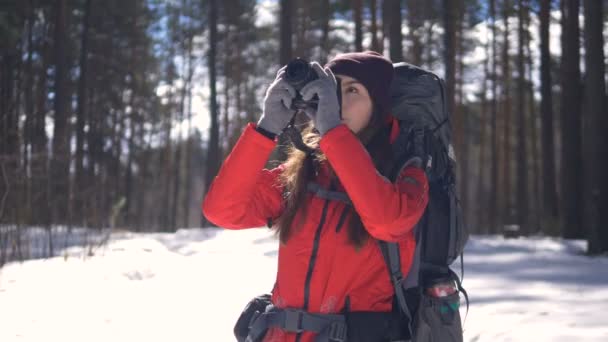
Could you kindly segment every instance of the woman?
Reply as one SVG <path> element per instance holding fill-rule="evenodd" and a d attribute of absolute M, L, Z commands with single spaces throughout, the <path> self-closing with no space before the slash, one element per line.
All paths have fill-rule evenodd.
<path fill-rule="evenodd" d="M 277 278 L 272 294 L 273 310 L 322 314 L 345 314 L 359 312 L 391 313 L 394 293 L 390 277 L 376 239 L 399 243 L 403 270 L 406 275 L 412 262 L 415 242 L 412 229 L 424 212 L 428 199 L 428 184 L 423 170 L 415 166 L 405 166 L 399 172 L 394 183 L 385 178 L 392 166 L 391 144 L 398 132 L 397 122 L 389 113 L 390 104 L 389 89 L 393 74 L 393 64 L 378 53 L 366 51 L 339 55 L 324 67 L 313 61 L 312 66 L 319 78 L 300 89 L 303 101 L 318 96 L 317 110 L 306 110 L 312 122 L 303 132 L 303 141 L 315 151 L 309 153 L 292 148 L 285 163 L 269 171 L 264 166 L 276 144 L 276 137 L 288 124 L 295 112 L 289 108 L 297 93 L 284 79 L 284 68 L 280 71 L 265 95 L 263 114 L 257 124 L 250 123 L 223 164 L 203 203 L 203 212 L 211 222 L 229 229 L 241 229 L 268 225 L 275 229 L 280 239 Z M 264 341 L 314 341 L 320 329 L 305 327 L 311 316 L 300 316 L 295 330 L 283 315 L 280 324 L 270 323 Z M 382 341 L 385 327 L 378 327 L 375 331 L 355 332 L 349 325 L 349 340 Z M 338 83 L 341 88 L 341 104 L 336 91 Z"/>

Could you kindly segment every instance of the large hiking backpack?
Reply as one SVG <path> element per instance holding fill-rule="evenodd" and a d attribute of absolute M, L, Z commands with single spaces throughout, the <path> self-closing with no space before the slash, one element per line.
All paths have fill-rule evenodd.
<path fill-rule="evenodd" d="M 460 297 L 459 292 L 463 293 L 468 305 L 468 297 L 461 285 L 460 278 L 449 266 L 460 256 L 462 265 L 462 253 L 468 237 L 455 187 L 455 158 L 451 143 L 451 127 L 447 108 L 444 81 L 434 73 L 406 63 L 396 63 L 395 68 L 395 77 L 391 86 L 392 114 L 400 122 L 400 133 L 393 145 L 396 164 L 391 176 L 393 181 L 404 165 L 414 160 L 424 168 L 429 182 L 429 203 L 423 216 L 415 228 L 417 246 L 412 267 L 407 275 L 402 275 L 398 248 L 396 243 L 379 242 L 395 288 L 395 302 L 404 316 L 412 341 L 463 341 L 459 310 Z M 454 294 L 432 295 L 428 292 L 438 284 L 453 284 L 456 290 Z"/>

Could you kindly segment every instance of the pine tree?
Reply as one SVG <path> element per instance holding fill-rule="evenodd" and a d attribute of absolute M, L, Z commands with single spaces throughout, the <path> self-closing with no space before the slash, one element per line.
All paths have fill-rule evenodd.
<path fill-rule="evenodd" d="M 541 59 L 540 63 L 541 83 L 541 118 L 542 126 L 543 190 L 543 216 L 544 228 L 557 224 L 558 213 L 555 174 L 553 118 L 551 80 L 551 68 L 550 63 L 549 40 L 550 0 L 540 0 L 540 47 Z"/>
<path fill-rule="evenodd" d="M 567 239 L 583 238 L 582 221 L 583 188 L 582 179 L 582 172 L 583 162 L 582 158 L 581 117 L 581 94 L 579 12 L 580 4 L 578 0 L 561 0 L 562 26 L 561 46 L 562 50 L 561 73 L 561 139 L 561 206 L 563 214 L 562 227 L 562 236 Z"/>

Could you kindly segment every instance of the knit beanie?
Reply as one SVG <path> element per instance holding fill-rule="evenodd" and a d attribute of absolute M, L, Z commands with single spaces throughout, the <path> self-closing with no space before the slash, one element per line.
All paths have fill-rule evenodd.
<path fill-rule="evenodd" d="M 347 53 L 338 55 L 327 63 L 325 66 L 330 68 L 334 74 L 340 74 L 352 77 L 362 83 L 366 88 L 371 98 L 379 110 L 379 114 L 385 117 L 390 113 L 390 86 L 394 75 L 394 71 L 392 62 L 378 53 L 373 51 L 359 52 Z"/>

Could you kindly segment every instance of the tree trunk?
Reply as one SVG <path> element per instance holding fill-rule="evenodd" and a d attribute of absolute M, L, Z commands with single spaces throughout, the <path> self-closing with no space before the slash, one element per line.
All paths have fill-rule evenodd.
<path fill-rule="evenodd" d="M 91 0 L 86 0 L 85 5 L 83 21 L 82 26 L 83 28 L 81 40 L 81 46 L 79 66 L 80 71 L 78 85 L 76 129 L 76 171 L 75 180 L 76 186 L 75 195 L 74 212 L 76 220 L 81 220 L 83 211 L 82 201 L 84 197 L 82 193 L 84 186 L 83 162 L 84 152 L 84 138 L 85 134 L 84 130 L 86 118 L 87 88 L 88 56 L 88 41 L 90 21 Z"/>
<path fill-rule="evenodd" d="M 295 34 L 296 38 L 294 49 L 294 55 L 301 57 L 309 55 L 310 48 L 307 36 L 308 28 L 310 20 L 310 10 L 311 2 L 306 0 L 302 0 L 298 1 L 295 1 L 296 5 L 294 10 L 296 14 L 294 18 L 296 26 Z M 238 72 L 237 76 L 241 74 Z"/>
<path fill-rule="evenodd" d="M 503 94 L 503 115 L 504 131 L 503 150 L 502 157 L 503 161 L 502 166 L 503 170 L 502 175 L 502 194 L 503 199 L 502 216 L 503 223 L 511 223 L 513 218 L 511 216 L 512 209 L 511 192 L 511 146 L 511 100 L 510 95 L 511 80 L 510 59 L 509 50 L 510 46 L 509 37 L 509 33 L 510 29 L 508 21 L 510 14 L 510 7 L 511 5 L 509 0 L 503 0 L 503 18 L 504 24 L 503 39 L 504 43 L 503 47 L 502 60 Z"/>
<path fill-rule="evenodd" d="M 492 68 L 491 72 L 492 86 L 491 115 L 492 158 L 491 161 L 491 189 L 498 189 L 498 136 L 497 117 L 498 113 L 497 106 L 498 106 L 497 99 L 498 94 L 497 83 L 497 60 L 496 17 L 496 11 L 495 0 L 490 0 L 490 10 L 492 38 Z M 498 231 L 498 227 L 500 220 L 498 220 L 498 196 L 500 195 L 493 191 L 490 198 L 490 205 L 491 233 L 495 233 Z"/>
<path fill-rule="evenodd" d="M 524 63 L 525 57 L 524 53 L 525 39 L 525 30 L 524 15 L 527 8 L 524 4 L 525 0 L 518 0 L 518 50 L 517 67 L 518 71 L 517 100 L 517 162 L 517 213 L 518 217 L 517 221 L 525 235 L 529 235 L 528 222 L 528 172 L 528 164 L 527 145 L 526 114 L 525 106 L 526 100 L 525 96 L 526 84 L 525 68 Z"/>
<path fill-rule="evenodd" d="M 209 105 L 211 124 L 209 134 L 209 143 L 207 153 L 207 163 L 205 173 L 205 193 L 207 192 L 212 182 L 218 171 L 220 162 L 219 139 L 219 122 L 218 117 L 219 115 L 217 101 L 216 68 L 217 40 L 217 0 L 209 0 L 209 25 L 210 41 L 208 53 L 208 69 L 210 78 L 209 83 L 210 90 Z M 203 226 L 209 224 L 203 216 Z"/>
<path fill-rule="evenodd" d="M 552 100 L 550 59 L 549 42 L 550 0 L 540 0 L 540 42 L 541 64 L 540 68 L 541 78 L 541 109 L 542 131 L 543 185 L 543 229 L 551 228 L 557 224 L 558 213 L 555 174 L 554 140 Z"/>
<path fill-rule="evenodd" d="M 291 0 L 281 0 L 280 5 L 280 47 L 280 65 L 283 66 L 287 64 L 292 58 L 293 54 L 292 39 L 292 35 L 293 5 Z M 272 159 L 281 160 L 287 160 L 287 150 L 282 146 L 286 146 L 289 142 L 285 135 L 280 135 L 277 147 L 271 156 Z"/>
<path fill-rule="evenodd" d="M 47 110 L 46 106 L 47 90 L 48 71 L 51 60 L 50 56 L 50 25 L 48 22 L 44 27 L 41 40 L 42 44 L 40 53 L 41 65 L 36 86 L 35 113 L 32 136 L 32 174 L 36 177 L 33 181 L 33 188 L 37 192 L 33 194 L 33 206 L 37 208 L 38 213 L 33 222 L 36 224 L 46 225 L 50 224 L 50 219 L 49 194 L 47 184 L 49 178 L 48 171 L 48 155 L 47 150 L 48 138 L 46 132 L 46 116 Z"/>
<path fill-rule="evenodd" d="M 378 37 L 377 14 L 377 0 L 370 0 L 371 23 L 370 31 L 371 33 L 371 50 L 381 53 L 382 53 L 382 50 L 379 43 Z"/>
<path fill-rule="evenodd" d="M 131 21 L 131 41 L 129 61 L 132 76 L 128 83 L 131 93 L 129 97 L 129 106 L 131 110 L 128 114 L 129 129 L 127 153 L 128 153 L 125 178 L 125 187 L 124 191 L 125 197 L 124 220 L 125 224 L 138 229 L 133 219 L 132 208 L 134 207 L 133 180 L 133 165 L 136 152 L 136 145 L 135 141 L 136 129 L 135 123 L 138 118 L 138 114 L 135 108 L 135 99 L 138 94 L 139 87 L 138 80 L 135 76 L 135 66 L 137 62 L 137 52 L 138 46 L 136 38 L 137 32 L 137 24 L 139 19 L 137 6 L 133 6 L 133 17 Z M 87 3 L 91 1 L 87 0 Z"/>
<path fill-rule="evenodd" d="M 25 112 L 26 120 L 24 125 L 23 154 L 23 169 L 26 170 L 30 169 L 30 163 L 32 159 L 31 155 L 33 139 L 33 127 L 35 123 L 34 94 L 34 76 L 33 59 L 34 49 L 33 30 L 36 19 L 33 1 L 28 0 L 27 35 L 27 45 L 28 49 L 26 65 L 26 80 L 24 92 L 25 102 Z M 24 205 L 28 213 L 32 213 L 32 175 L 30 172 L 30 176 L 26 178 L 24 189 L 25 201 Z M 29 222 L 33 222 L 33 217 L 28 217 Z"/>
<path fill-rule="evenodd" d="M 292 2 L 291 0 L 280 0 L 280 54 L 279 59 L 280 65 L 284 65 L 288 63 L 292 58 L 292 19 L 293 15 Z"/>
<path fill-rule="evenodd" d="M 562 229 L 562 236 L 567 239 L 579 239 L 585 237 L 582 228 L 582 207 L 583 201 L 582 166 L 583 168 L 581 133 L 581 88 L 580 59 L 579 0 L 561 0 L 562 22 L 562 32 L 561 43 L 562 50 L 561 73 L 561 123 L 562 127 L 561 136 L 561 210 L 563 214 Z"/>
<path fill-rule="evenodd" d="M 330 4 L 329 0 L 322 0 L 321 7 L 322 33 L 320 47 L 321 45 L 321 53 L 320 60 L 326 60 L 328 55 L 330 51 L 329 43 L 330 21 L 331 17 L 330 10 Z"/>
<path fill-rule="evenodd" d="M 444 8 L 444 26 L 445 30 L 444 35 L 444 44 L 445 52 L 444 59 L 445 71 L 446 89 L 448 101 L 448 112 L 453 115 L 455 107 L 455 71 L 456 35 L 457 5 L 455 1 L 443 0 Z M 455 137 L 455 142 L 461 137 Z"/>
<path fill-rule="evenodd" d="M 534 225 L 534 230 L 530 229 L 530 233 L 534 233 L 538 232 L 541 226 L 540 222 L 541 210 L 541 192 L 540 169 L 541 159 L 539 156 L 538 119 L 534 94 L 533 74 L 532 73 L 534 66 L 531 50 L 530 28 L 529 30 L 530 16 L 529 17 L 530 5 L 528 2 L 528 8 L 525 14 L 526 25 L 527 29 L 526 44 L 526 60 L 528 65 L 527 76 L 528 81 L 526 89 L 528 96 L 529 118 L 529 122 L 528 126 L 530 134 L 531 148 L 531 160 L 533 164 L 531 177 L 532 183 L 531 189 L 528 193 L 533 201 L 534 215 L 529 223 Z"/>
<path fill-rule="evenodd" d="M 68 123 L 70 101 L 68 90 L 68 79 L 69 75 L 67 55 L 67 41 L 68 37 L 67 24 L 67 17 L 68 13 L 67 4 L 67 0 L 57 0 L 56 5 L 55 30 L 55 79 L 54 90 L 55 94 L 54 103 L 54 124 L 52 148 L 53 154 L 51 162 L 51 173 L 53 217 L 53 223 L 66 222 L 67 216 L 69 169 Z"/>
<path fill-rule="evenodd" d="M 601 1 L 591 0 L 583 0 L 585 17 L 584 24 L 585 48 L 585 75 L 584 79 L 585 85 L 585 143 L 584 150 L 586 154 L 586 179 L 589 185 L 590 195 L 588 200 L 589 212 L 587 225 L 590 230 L 588 236 L 588 254 L 598 254 L 608 252 L 608 201 L 608 182 L 606 178 L 608 171 L 608 136 L 606 132 L 608 128 L 608 117 L 607 113 L 605 76 L 603 28 L 603 6 Z"/>
<path fill-rule="evenodd" d="M 469 155 L 469 135 L 470 127 L 468 117 L 465 112 L 464 101 L 464 72 L 465 68 L 464 61 L 464 24 L 464 12 L 463 3 L 456 3 L 455 26 L 455 55 L 458 62 L 455 66 L 455 91 L 454 96 L 456 101 L 453 115 L 455 141 L 459 142 L 458 150 L 456 151 L 460 178 L 458 179 L 459 185 L 459 191 L 462 203 L 462 208 L 468 223 L 471 222 L 470 199 L 470 195 L 469 168 L 471 159 Z"/>
<path fill-rule="evenodd" d="M 383 49 L 382 53 L 384 53 L 385 42 L 388 40 L 390 45 L 389 33 L 389 28 L 391 19 L 391 15 L 390 15 L 392 0 L 382 0 L 381 7 L 381 16 L 382 20 L 381 27 L 382 28 L 381 43 L 380 45 Z M 390 53 L 390 46 L 389 47 L 389 55 Z"/>
<path fill-rule="evenodd" d="M 165 136 L 164 149 L 164 157 L 160 159 L 160 163 L 159 168 L 162 169 L 165 176 L 163 180 L 164 184 L 163 208 L 167 209 L 159 213 L 160 217 L 160 220 L 163 231 L 168 231 L 172 225 L 172 196 L 170 196 L 171 192 L 172 176 L 171 166 L 175 161 L 173 157 L 174 156 L 171 138 L 172 132 L 173 110 L 173 90 L 169 89 L 167 96 L 167 101 L 168 105 L 167 107 L 168 113 L 164 123 Z M 169 54 L 170 58 L 175 58 L 172 46 Z M 173 77 L 169 77 L 169 81 L 173 82 Z"/>
<path fill-rule="evenodd" d="M 389 28 L 388 26 L 389 34 L 390 58 L 394 64 L 395 63 L 403 61 L 403 50 L 402 41 L 403 39 L 401 30 L 402 26 L 401 4 L 400 0 L 383 0 L 389 2 L 390 2 L 388 6 L 390 19 L 389 20 Z"/>
<path fill-rule="evenodd" d="M 407 0 L 406 2 L 409 31 L 408 35 L 412 46 L 409 54 L 411 63 L 418 66 L 422 65 L 423 48 L 421 31 L 423 20 L 421 13 L 424 5 L 421 0 Z"/>
<path fill-rule="evenodd" d="M 191 190 L 191 159 L 192 131 L 191 132 L 192 122 L 192 81 L 194 73 L 193 58 L 194 60 L 193 51 L 193 36 L 190 36 L 188 41 L 187 60 L 187 82 L 186 117 L 188 121 L 188 126 L 186 138 L 185 155 L 185 161 L 184 172 L 185 186 L 183 208 L 184 208 L 183 215 L 183 227 L 188 229 L 189 223 Z"/>
<path fill-rule="evenodd" d="M 458 12 L 456 1 L 444 0 L 444 26 L 445 30 L 444 35 L 444 41 L 445 53 L 444 57 L 445 73 L 446 86 L 447 108 L 449 115 L 455 116 L 455 92 L 456 42 L 456 28 Z M 455 127 L 453 138 L 453 142 L 457 157 L 460 155 L 462 146 L 461 131 L 457 128 L 462 126 L 460 118 L 454 118 L 454 123 L 453 127 Z"/>
<path fill-rule="evenodd" d="M 362 15 L 362 0 L 351 0 L 352 7 L 353 11 L 353 19 L 355 26 L 355 34 L 354 47 L 355 51 L 363 51 L 363 45 L 362 40 L 363 42 Z"/>
<path fill-rule="evenodd" d="M 490 203 L 488 199 L 488 192 L 486 191 L 487 173 L 487 161 L 486 157 L 489 153 L 485 152 L 491 150 L 486 148 L 487 143 L 488 111 L 488 98 L 487 100 L 488 84 L 491 76 L 489 68 L 490 54 L 489 34 L 486 32 L 486 41 L 484 45 L 484 49 L 486 57 L 484 60 L 484 75 L 481 92 L 480 130 L 479 131 L 479 158 L 478 171 L 479 175 L 477 199 L 479 216 L 478 225 L 479 229 L 476 233 L 485 234 L 489 233 L 488 225 L 490 221 L 488 215 L 487 205 Z"/>

